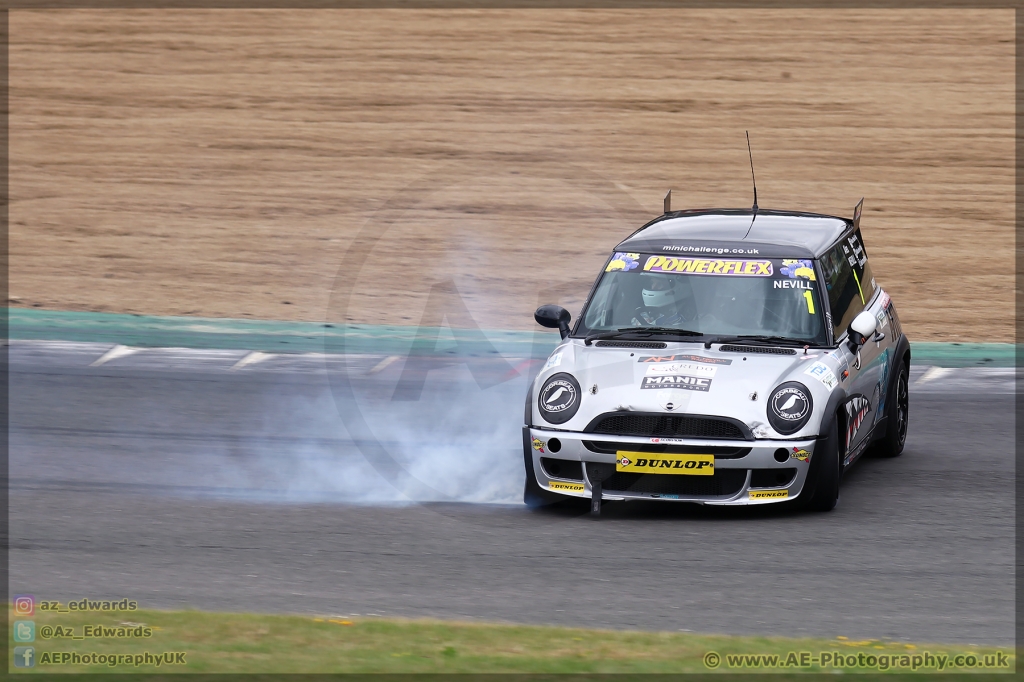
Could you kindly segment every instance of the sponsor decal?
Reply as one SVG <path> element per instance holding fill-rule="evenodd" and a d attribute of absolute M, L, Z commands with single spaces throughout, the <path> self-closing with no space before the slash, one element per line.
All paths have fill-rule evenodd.
<path fill-rule="evenodd" d="M 606 268 L 606 272 L 619 271 L 631 271 L 639 266 L 640 253 L 632 253 L 616 252 Z"/>
<path fill-rule="evenodd" d="M 791 449 L 791 459 L 796 459 L 803 462 L 808 462 L 812 454 L 805 449 L 793 446 Z"/>
<path fill-rule="evenodd" d="M 562 356 L 562 352 L 558 352 L 550 356 L 541 371 L 543 372 L 558 366 L 561 364 Z"/>
<path fill-rule="evenodd" d="M 643 269 L 648 272 L 670 272 L 715 275 L 746 276 L 773 276 L 773 267 L 770 260 L 730 260 L 708 259 L 693 259 L 670 256 L 660 256 L 656 255 L 648 257 Z"/>
<path fill-rule="evenodd" d="M 782 259 L 783 266 L 779 271 L 792 279 L 802 278 L 812 281 L 816 281 L 815 273 L 813 268 L 813 264 L 811 260 L 797 259 Z"/>
<path fill-rule="evenodd" d="M 697 376 L 703 376 L 709 378 L 714 377 L 717 371 L 718 367 L 713 365 L 703 365 L 699 364 L 674 362 L 675 363 L 662 363 L 649 365 L 646 369 L 646 376 L 671 375 L 676 375 L 683 374 Z"/>
<path fill-rule="evenodd" d="M 883 289 L 880 293 L 880 305 L 883 310 L 887 310 L 889 306 L 890 302 L 890 297 Z"/>
<path fill-rule="evenodd" d="M 671 245 L 662 246 L 662 251 L 671 251 L 695 253 L 712 253 L 720 255 L 725 254 L 735 254 L 758 255 L 760 250 L 756 248 L 746 248 L 748 249 L 725 247 L 709 246 Z"/>
<path fill-rule="evenodd" d="M 881 329 L 888 325 L 887 313 L 883 310 L 880 310 L 876 315 L 876 319 L 878 323 L 878 328 Z"/>
<path fill-rule="evenodd" d="M 572 375 L 565 373 L 559 373 L 551 376 L 543 385 L 538 398 L 538 406 L 544 419 L 551 423 L 560 424 L 570 420 L 578 410 L 580 402 L 580 386 Z"/>
<path fill-rule="evenodd" d="M 888 348 L 880 355 L 879 360 L 881 364 L 879 380 L 877 386 L 878 396 L 876 420 L 884 414 L 886 400 L 887 384 L 890 362 L 889 363 L 890 351 Z"/>
<path fill-rule="evenodd" d="M 783 499 L 788 498 L 788 492 L 787 488 L 782 490 L 773 490 L 753 491 L 755 490 L 748 491 L 748 498 L 752 500 L 759 499 Z"/>
<path fill-rule="evenodd" d="M 807 387 L 798 382 L 791 381 L 782 384 L 774 389 L 767 401 L 767 416 L 769 422 L 778 434 L 789 435 L 798 432 L 809 420 L 812 409 L 812 399 Z"/>
<path fill-rule="evenodd" d="M 532 443 L 533 448 L 541 453 L 545 453 L 544 447 L 546 443 L 538 438 L 533 438 Z"/>
<path fill-rule="evenodd" d="M 548 384 L 541 396 L 545 411 L 555 413 L 562 412 L 572 407 L 576 400 L 576 391 L 574 386 L 569 382 L 565 380 L 557 380 Z"/>
<path fill-rule="evenodd" d="M 846 404 L 845 407 L 847 415 L 847 423 L 846 446 L 848 448 L 855 438 L 864 421 L 864 419 L 870 410 L 870 403 L 867 398 L 862 395 L 852 397 Z"/>
<path fill-rule="evenodd" d="M 807 369 L 805 373 L 810 375 L 818 380 L 830 390 L 834 389 L 838 382 L 837 377 L 829 366 L 819 361 L 817 361 Z"/>
<path fill-rule="evenodd" d="M 773 396 L 771 402 L 772 411 L 781 419 L 787 422 L 797 422 L 803 419 L 810 409 L 810 401 L 807 395 L 798 387 L 790 386 L 777 391 Z"/>
<path fill-rule="evenodd" d="M 856 259 L 856 265 L 859 265 L 862 269 L 868 258 L 865 253 L 856 234 L 850 236 L 847 240 L 851 247 L 854 255 Z M 851 261 L 851 265 L 854 265 L 855 263 Z"/>
<path fill-rule="evenodd" d="M 712 382 L 709 378 L 688 376 L 682 375 L 666 375 L 662 376 L 644 376 L 640 389 L 652 389 L 675 388 L 696 391 L 705 392 L 709 391 Z"/>
<path fill-rule="evenodd" d="M 693 475 L 714 475 L 714 454 L 658 454 L 618 451 L 616 462 L 616 471 L 624 472 L 670 474 Z"/>
<path fill-rule="evenodd" d="M 733 360 L 722 358 L 712 358 L 694 355 L 677 354 L 666 356 L 648 356 L 638 357 L 638 363 L 645 363 L 682 362 L 693 362 L 718 365 L 730 365 Z"/>
<path fill-rule="evenodd" d="M 556 481 L 550 481 L 548 484 L 548 488 L 553 491 L 570 492 L 581 493 L 585 491 L 584 483 L 576 483 Z"/>
<path fill-rule="evenodd" d="M 683 439 L 673 438 L 651 438 L 648 440 L 652 443 L 683 443 L 687 442 Z"/>
<path fill-rule="evenodd" d="M 773 288 L 778 289 L 788 289 L 813 290 L 814 286 L 809 281 L 803 280 L 773 280 Z"/>

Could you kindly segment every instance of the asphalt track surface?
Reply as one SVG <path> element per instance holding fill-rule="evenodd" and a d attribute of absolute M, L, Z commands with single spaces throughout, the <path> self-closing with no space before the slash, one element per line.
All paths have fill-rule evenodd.
<path fill-rule="evenodd" d="M 526 373 L 529 367 L 513 357 L 495 368 L 425 366 L 402 377 L 404 363 L 380 357 L 257 356 L 239 367 L 245 351 L 152 350 L 105 360 L 109 345 L 35 342 L 11 342 L 10 588 L 43 599 L 132 598 L 143 607 L 339 615 L 425 617 L 631 629 L 820 636 L 1007 645 L 1013 642 L 1013 370 L 913 368 L 911 432 L 905 454 L 896 460 L 864 459 L 848 472 L 836 511 L 817 515 L 633 503 L 608 503 L 600 520 L 569 509 L 535 512 L 515 503 L 522 481 L 518 436 L 525 376 L 509 378 L 509 364 Z M 439 494 L 430 502 L 404 502 L 388 468 L 364 455 L 380 445 Z M 425 463 L 445 472 L 438 480 L 416 468 L 416 440 L 437 441 Z M 354 437 L 345 410 L 362 410 L 373 428 Z M 356 403 L 346 403 L 331 372 L 349 375 Z M 467 464 L 476 438 L 483 468 Z M 507 413 L 508 426 L 484 423 Z M 471 409 L 459 412 L 452 401 L 471 402 Z"/>

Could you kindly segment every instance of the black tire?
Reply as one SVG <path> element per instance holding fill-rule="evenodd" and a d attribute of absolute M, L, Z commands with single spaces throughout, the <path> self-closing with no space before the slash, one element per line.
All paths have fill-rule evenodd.
<path fill-rule="evenodd" d="M 525 472 L 526 476 L 523 499 L 526 505 L 532 508 L 549 506 L 566 498 L 562 496 L 551 492 L 541 487 L 537 482 L 533 464 L 532 449 L 528 430 L 525 430 L 523 439 Z"/>
<path fill-rule="evenodd" d="M 842 468 L 840 459 L 841 453 L 839 442 L 838 419 L 833 418 L 826 438 L 819 440 L 813 453 L 804 490 L 797 499 L 798 506 L 806 511 L 825 512 L 833 510 L 839 501 L 839 490 Z"/>
<path fill-rule="evenodd" d="M 876 455 L 882 457 L 897 457 L 903 453 L 909 424 L 909 386 L 908 371 L 902 357 L 898 362 L 894 376 L 895 382 L 892 399 L 886 409 L 887 426 L 885 435 L 875 443 L 873 450 Z"/>

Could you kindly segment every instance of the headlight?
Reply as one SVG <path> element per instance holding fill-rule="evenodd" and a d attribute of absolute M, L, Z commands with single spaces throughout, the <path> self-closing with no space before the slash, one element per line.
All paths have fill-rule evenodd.
<path fill-rule="evenodd" d="M 799 431 L 808 421 L 813 410 L 813 406 L 810 392 L 803 384 L 796 382 L 786 382 L 777 387 L 772 393 L 768 401 L 767 415 L 769 422 L 778 433 L 788 435 Z"/>
<path fill-rule="evenodd" d="M 579 409 L 581 393 L 580 386 L 572 375 L 565 373 L 559 373 L 551 376 L 544 384 L 538 395 L 538 406 L 542 417 L 547 421 L 554 424 L 561 424 L 571 419 Z"/>

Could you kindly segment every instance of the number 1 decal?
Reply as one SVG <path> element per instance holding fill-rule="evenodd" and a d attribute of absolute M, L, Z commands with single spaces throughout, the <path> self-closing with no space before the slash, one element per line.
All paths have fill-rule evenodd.
<path fill-rule="evenodd" d="M 810 314 L 814 316 L 815 312 L 812 295 L 810 291 L 804 290 L 803 295 L 806 300 L 809 315 Z"/>

